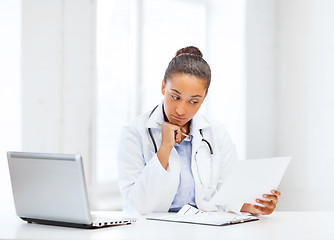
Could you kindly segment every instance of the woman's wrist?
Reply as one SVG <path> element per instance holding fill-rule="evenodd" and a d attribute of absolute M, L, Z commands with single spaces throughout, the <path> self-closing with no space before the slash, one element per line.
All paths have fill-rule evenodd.
<path fill-rule="evenodd" d="M 158 151 L 157 154 L 157 156 L 161 164 L 165 170 L 167 170 L 169 159 L 170 153 L 172 149 L 172 148 L 168 147 L 170 146 L 161 145 L 161 146 Z"/>

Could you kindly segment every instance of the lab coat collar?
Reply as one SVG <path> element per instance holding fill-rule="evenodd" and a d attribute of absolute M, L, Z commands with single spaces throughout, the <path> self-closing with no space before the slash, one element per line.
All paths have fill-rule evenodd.
<path fill-rule="evenodd" d="M 146 125 L 146 128 L 160 128 L 160 127 L 157 123 L 157 122 L 161 124 L 166 121 L 164 120 L 163 107 L 163 101 L 160 102 L 160 103 L 152 113 L 153 108 L 149 114 L 151 114 L 148 121 Z M 194 135 L 193 134 L 199 131 L 199 129 L 203 129 L 208 127 L 210 126 L 208 122 L 205 118 L 201 113 L 197 113 L 193 118 L 190 126 L 190 134 Z"/>
<path fill-rule="evenodd" d="M 192 134 L 192 135 L 196 132 L 197 132 L 201 129 L 203 129 L 209 127 L 210 125 L 209 123 L 201 113 L 197 112 L 197 113 L 193 118 L 190 127 L 190 134 Z"/>
<path fill-rule="evenodd" d="M 150 115 L 147 124 L 146 123 L 146 128 L 160 128 L 159 123 L 160 124 L 162 124 L 165 120 L 164 121 L 163 108 L 163 101 L 161 101 L 159 105 L 151 110 L 149 114 Z M 159 124 L 157 124 L 158 122 Z"/>

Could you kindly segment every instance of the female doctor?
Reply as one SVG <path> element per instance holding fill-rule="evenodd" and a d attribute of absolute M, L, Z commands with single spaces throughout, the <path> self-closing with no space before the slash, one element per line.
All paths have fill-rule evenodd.
<path fill-rule="evenodd" d="M 230 137 L 223 125 L 214 121 L 197 112 L 207 96 L 211 78 L 211 70 L 199 49 L 195 47 L 187 47 L 177 51 L 176 55 L 170 62 L 165 72 L 161 90 L 164 97 L 162 102 L 152 110 L 140 116 L 131 123 L 123 128 L 118 152 L 119 182 L 120 188 L 124 202 L 123 211 L 145 214 L 154 211 L 178 211 L 184 204 L 189 204 L 203 211 L 234 210 L 256 214 L 271 214 L 276 206 L 280 192 L 272 189 L 272 193 L 261 196 L 267 200 L 255 199 L 261 205 L 255 205 L 246 203 L 241 206 L 228 206 L 220 207 L 213 205 L 209 201 L 223 183 L 234 162 L 237 161 L 237 155 Z"/>

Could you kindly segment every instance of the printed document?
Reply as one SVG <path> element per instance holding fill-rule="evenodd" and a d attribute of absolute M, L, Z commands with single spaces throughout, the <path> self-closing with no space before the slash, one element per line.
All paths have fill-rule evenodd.
<path fill-rule="evenodd" d="M 271 194 L 271 189 L 277 189 L 288 165 L 290 163 L 291 157 L 281 157 L 277 158 L 255 159 L 244 160 L 236 162 L 225 182 L 213 197 L 210 202 L 216 205 L 231 207 L 229 209 L 235 212 L 239 212 L 241 207 L 245 203 L 255 204 L 260 205 L 254 201 L 258 198 L 261 199 L 263 194 Z"/>

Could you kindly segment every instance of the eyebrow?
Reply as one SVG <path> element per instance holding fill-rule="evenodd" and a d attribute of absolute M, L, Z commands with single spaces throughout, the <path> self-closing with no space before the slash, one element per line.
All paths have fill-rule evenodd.
<path fill-rule="evenodd" d="M 182 95 L 180 92 L 175 89 L 171 89 L 171 90 L 176 92 L 177 94 Z M 195 95 L 191 96 L 192 98 L 197 97 L 203 97 L 200 95 Z"/>

